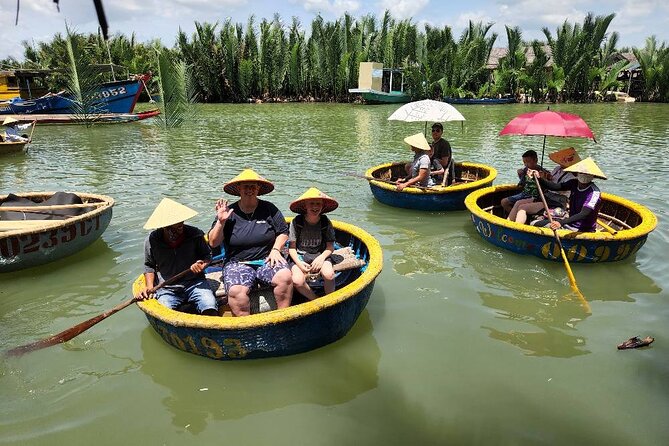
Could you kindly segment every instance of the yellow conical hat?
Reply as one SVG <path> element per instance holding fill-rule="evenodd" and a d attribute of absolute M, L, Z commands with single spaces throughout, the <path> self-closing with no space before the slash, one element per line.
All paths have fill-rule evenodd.
<path fill-rule="evenodd" d="M 311 187 L 296 200 L 290 204 L 290 211 L 301 214 L 306 213 L 306 201 L 314 199 L 319 199 L 323 200 L 323 205 L 321 213 L 322 214 L 335 210 L 338 206 L 338 202 L 334 199 L 314 187 Z"/>
<path fill-rule="evenodd" d="M 554 162 L 559 165 L 563 167 L 568 167 L 582 160 L 581 159 L 573 147 L 568 147 L 566 148 L 549 154 L 549 158 Z"/>
<path fill-rule="evenodd" d="M 419 149 L 425 151 L 429 151 L 431 149 L 425 137 L 422 133 L 418 133 L 404 138 L 404 142 L 411 146 Z"/>
<path fill-rule="evenodd" d="M 607 178 L 596 164 L 594 160 L 590 157 L 589 157 L 563 170 L 570 172 L 588 174 L 601 179 L 607 179 Z"/>
<path fill-rule="evenodd" d="M 175 201 L 168 198 L 163 198 L 145 224 L 143 229 L 156 229 L 165 227 L 182 222 L 195 216 L 199 213 Z"/>
<path fill-rule="evenodd" d="M 5 118 L 2 124 L 2 125 L 6 125 L 5 126 L 9 124 L 19 122 L 17 119 L 10 117 L 6 117 L 8 118 Z"/>
<path fill-rule="evenodd" d="M 275 189 L 273 183 L 262 177 L 251 169 L 244 169 L 241 173 L 224 185 L 224 191 L 231 195 L 240 196 L 239 187 L 239 183 L 246 182 L 254 182 L 258 183 L 260 189 L 259 190 L 258 195 L 263 195 L 271 192 Z"/>

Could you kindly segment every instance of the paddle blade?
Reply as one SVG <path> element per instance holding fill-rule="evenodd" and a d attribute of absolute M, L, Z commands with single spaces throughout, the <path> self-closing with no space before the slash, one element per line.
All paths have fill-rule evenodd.
<path fill-rule="evenodd" d="M 58 344 L 66 342 L 77 336 L 103 320 L 133 303 L 136 299 L 132 298 L 122 303 L 108 311 L 94 317 L 70 328 L 52 336 L 32 343 L 10 349 L 4 354 L 11 357 L 20 356 L 26 353 L 41 349 Z"/>

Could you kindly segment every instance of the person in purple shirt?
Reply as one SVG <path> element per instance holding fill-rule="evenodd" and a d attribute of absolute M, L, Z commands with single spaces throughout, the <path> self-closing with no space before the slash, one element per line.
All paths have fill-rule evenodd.
<path fill-rule="evenodd" d="M 596 164 L 590 157 L 563 170 L 575 173 L 577 178 L 563 183 L 556 183 L 539 178 L 542 188 L 558 191 L 565 190 L 570 190 L 569 205 L 569 217 L 562 219 L 554 219 L 552 223 L 547 219 L 537 222 L 535 226 L 545 226 L 550 223 L 550 228 L 554 230 L 562 228 L 575 231 L 588 232 L 595 232 L 598 215 L 602 204 L 600 189 L 592 182 L 595 177 L 605 179 L 606 177 Z M 531 175 L 537 178 L 539 172 L 531 170 Z"/>

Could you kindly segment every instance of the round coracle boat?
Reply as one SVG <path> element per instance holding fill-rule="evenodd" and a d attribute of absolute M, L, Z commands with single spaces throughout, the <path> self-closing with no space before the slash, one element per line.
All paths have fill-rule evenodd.
<path fill-rule="evenodd" d="M 455 180 L 452 184 L 447 186 L 437 185 L 429 187 L 408 187 L 399 192 L 396 188 L 395 182 L 398 178 L 406 176 L 404 162 L 398 163 L 388 163 L 373 167 L 366 171 L 365 176 L 369 182 L 370 188 L 375 198 L 380 202 L 389 206 L 426 211 L 452 211 L 465 209 L 464 201 L 467 195 L 475 190 L 492 185 L 493 181 L 497 175 L 497 171 L 492 167 L 482 164 L 464 162 L 455 164 Z"/>
<path fill-rule="evenodd" d="M 8 272 L 43 264 L 68 256 L 88 246 L 100 237 L 110 223 L 114 200 L 108 196 L 85 193 L 47 192 L 33 192 L 4 195 L 0 195 L 0 272 Z"/>
<path fill-rule="evenodd" d="M 561 229 L 557 231 L 569 261 L 577 263 L 590 263 L 620 261 L 633 255 L 645 244 L 648 234 L 657 226 L 657 218 L 648 208 L 618 196 L 602 192 L 602 204 L 595 232 L 577 232 Z M 478 190 L 467 197 L 465 203 L 471 214 L 472 221 L 478 233 L 487 241 L 497 246 L 521 254 L 530 254 L 543 259 L 562 261 L 561 254 L 552 230 L 547 227 L 539 227 L 513 222 L 503 218 L 503 211 L 500 203 L 502 199 L 520 191 L 520 187 L 513 185 L 501 185 Z"/>
<path fill-rule="evenodd" d="M 7 153 L 17 153 L 23 151 L 26 145 L 29 144 L 29 141 L 24 142 L 20 142 L 0 141 L 0 155 Z"/>
<path fill-rule="evenodd" d="M 192 314 L 167 308 L 154 299 L 137 302 L 138 306 L 145 314 L 150 324 L 167 343 L 183 351 L 220 360 L 250 359 L 290 355 L 308 351 L 331 343 L 343 337 L 352 327 L 365 307 L 373 290 L 374 282 L 382 268 L 382 250 L 377 240 L 366 232 L 356 226 L 333 220 L 337 244 L 349 248 L 359 261 L 355 267 L 341 272 L 335 292 L 311 301 L 295 304 L 287 308 L 254 314 L 242 317 L 233 317 L 226 311 L 219 317 Z M 144 285 L 143 274 L 132 284 L 134 292 Z M 264 290 L 270 294 L 272 290 Z"/>

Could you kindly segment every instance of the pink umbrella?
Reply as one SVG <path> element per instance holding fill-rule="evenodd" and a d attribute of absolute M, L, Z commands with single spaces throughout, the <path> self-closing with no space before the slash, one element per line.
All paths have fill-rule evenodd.
<path fill-rule="evenodd" d="M 589 138 L 596 142 L 594 134 L 582 118 L 576 115 L 567 113 L 545 110 L 547 111 L 525 113 L 518 116 L 513 119 L 500 131 L 499 135 L 537 135 L 544 136 L 541 163 L 543 165 L 546 136 L 571 137 L 576 137 Z"/>

